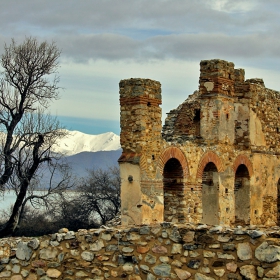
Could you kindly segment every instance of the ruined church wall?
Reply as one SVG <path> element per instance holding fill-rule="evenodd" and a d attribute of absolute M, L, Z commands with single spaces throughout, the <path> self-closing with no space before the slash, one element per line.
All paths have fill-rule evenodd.
<path fill-rule="evenodd" d="M 0 279 L 7 280 L 39 280 L 62 279 L 66 280 L 83 279 L 128 279 L 132 280 L 177 279 L 216 280 L 235 279 L 257 279 L 274 280 L 280 278 L 280 227 L 270 228 L 228 228 L 219 226 L 211 227 L 204 225 L 177 225 L 169 223 L 163 223 L 155 225 L 130 227 L 104 228 L 92 230 L 81 230 L 74 232 L 63 230 L 58 233 L 38 238 L 14 238 L 0 239 Z"/>

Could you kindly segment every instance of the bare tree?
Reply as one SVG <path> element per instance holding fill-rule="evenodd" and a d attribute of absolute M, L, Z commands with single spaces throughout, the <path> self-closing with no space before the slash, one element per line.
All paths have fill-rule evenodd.
<path fill-rule="evenodd" d="M 47 166 L 50 168 L 57 166 L 55 162 L 58 158 L 52 150 L 58 139 L 66 135 L 65 130 L 61 129 L 60 125 L 56 119 L 44 113 L 50 103 L 58 98 L 58 85 L 59 79 L 57 75 L 57 71 L 59 66 L 58 60 L 60 52 L 55 44 L 44 42 L 40 43 L 34 38 L 26 38 L 22 44 L 18 44 L 13 40 L 9 46 L 5 45 L 4 52 L 0 60 L 3 70 L 0 81 L 0 191 L 11 189 L 16 192 L 17 196 L 11 215 L 8 221 L 0 227 L 0 237 L 11 235 L 14 231 L 18 223 L 23 207 L 28 200 L 35 199 L 32 195 L 27 196 L 28 189 L 33 187 L 38 180 L 40 167 Z M 54 188 L 50 186 L 48 193 L 59 191 L 66 186 L 62 183 Z"/>
<path fill-rule="evenodd" d="M 120 209 L 120 181 L 119 170 L 116 166 L 106 170 L 97 169 L 99 170 L 90 170 L 89 175 L 77 189 L 80 193 L 77 203 L 79 203 L 85 212 L 89 215 L 98 216 L 94 219 L 99 221 L 99 223 L 104 224 L 108 221 L 114 218 L 118 213 Z"/>

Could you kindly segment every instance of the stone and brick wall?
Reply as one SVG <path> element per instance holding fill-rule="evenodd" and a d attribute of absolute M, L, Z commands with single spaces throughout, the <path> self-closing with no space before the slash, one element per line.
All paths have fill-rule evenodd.
<path fill-rule="evenodd" d="M 278 185 L 280 177 L 280 155 L 279 151 L 280 131 L 279 121 L 280 115 L 280 93 L 266 88 L 262 79 L 245 79 L 245 70 L 234 68 L 234 63 L 217 59 L 201 61 L 200 66 L 199 88 L 175 109 L 169 112 L 161 132 L 161 111 L 159 105 L 161 104 L 160 83 L 146 79 L 134 79 L 120 81 L 121 125 L 121 141 L 123 153 L 119 161 L 122 180 L 122 210 L 123 224 L 137 224 L 167 221 L 178 222 L 186 222 L 235 225 L 239 224 L 276 225 L 280 220 L 280 189 Z M 217 171 L 213 173 L 214 185 L 203 179 L 212 163 Z M 141 122 L 141 133 L 133 128 Z M 181 177 L 175 177 L 177 170 L 183 170 Z M 237 174 L 241 170 L 248 173 L 245 177 Z M 133 182 L 127 183 L 127 177 L 136 177 Z M 175 162 L 177 167 L 173 168 Z M 208 214 L 214 211 L 213 215 Z"/>
<path fill-rule="evenodd" d="M 38 238 L 12 238 L 0 239 L 0 280 L 49 280 L 54 279 L 75 280 L 82 279 L 86 280 L 117 279 L 143 280 L 172 279 L 216 280 L 221 279 L 248 279 L 253 280 L 258 279 L 273 280 L 280 279 L 280 227 L 271 228 L 241 227 L 231 228 L 219 226 L 210 227 L 204 224 L 197 225 L 178 225 L 165 222 L 157 225 L 127 227 L 105 228 L 90 230 L 81 230 L 74 232 L 63 229 L 58 233 Z"/>

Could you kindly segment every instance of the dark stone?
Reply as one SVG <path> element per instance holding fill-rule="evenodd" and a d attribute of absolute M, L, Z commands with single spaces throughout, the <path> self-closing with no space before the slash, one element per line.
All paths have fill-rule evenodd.
<path fill-rule="evenodd" d="M 140 228 L 139 232 L 141 235 L 145 235 L 150 233 L 150 227 L 146 226 L 144 226 Z"/>
<path fill-rule="evenodd" d="M 118 245 L 111 244 L 111 245 L 106 246 L 106 250 L 107 252 L 110 251 L 118 251 Z"/>
<path fill-rule="evenodd" d="M 0 266 L 0 272 L 4 270 L 5 266 L 1 265 Z"/>
<path fill-rule="evenodd" d="M 55 268 L 60 266 L 60 264 L 56 262 L 50 262 L 46 265 L 50 268 Z"/>
<path fill-rule="evenodd" d="M 161 227 L 164 228 L 170 228 L 171 227 L 171 223 L 169 222 L 163 222 L 162 224 L 161 222 Z"/>
<path fill-rule="evenodd" d="M 233 273 L 228 273 L 227 275 L 228 279 L 242 280 L 240 279 L 242 279 L 241 276 Z"/>
<path fill-rule="evenodd" d="M 193 244 L 184 244 L 183 247 L 185 250 L 190 250 L 188 251 L 196 250 L 197 249 L 197 245 Z"/>
<path fill-rule="evenodd" d="M 235 249 L 235 244 L 223 244 L 223 250 L 226 251 L 234 251 Z"/>
<path fill-rule="evenodd" d="M 181 243 L 182 242 L 182 238 L 179 231 L 177 227 L 174 227 L 172 230 L 172 231 L 169 237 L 171 240 L 177 243 Z"/>
<path fill-rule="evenodd" d="M 214 261 L 212 265 L 214 267 L 221 267 L 225 266 L 225 265 L 224 261 Z"/>
<path fill-rule="evenodd" d="M 79 248 L 79 243 L 81 243 L 77 240 L 72 240 L 74 241 L 70 241 L 70 247 L 73 249 Z"/>
<path fill-rule="evenodd" d="M 85 237 L 85 241 L 88 243 L 93 243 L 93 236 L 91 235 L 86 235 Z"/>
<path fill-rule="evenodd" d="M 139 228 L 133 227 L 129 229 L 129 232 L 137 232 L 138 233 L 139 232 Z"/>
<path fill-rule="evenodd" d="M 200 265 L 200 260 L 190 260 L 187 265 L 188 267 L 194 269 L 198 269 Z"/>
<path fill-rule="evenodd" d="M 197 241 L 198 243 L 207 244 L 211 244 L 215 242 L 215 238 L 214 238 L 211 236 L 206 234 L 202 234 L 204 235 L 201 235 L 197 237 Z"/>

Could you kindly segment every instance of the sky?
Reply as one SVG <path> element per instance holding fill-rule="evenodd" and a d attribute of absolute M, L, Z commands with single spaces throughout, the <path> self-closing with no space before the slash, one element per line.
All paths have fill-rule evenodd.
<path fill-rule="evenodd" d="M 108 132 L 120 133 L 119 80 L 131 78 L 147 78 L 159 81 L 162 86 L 162 103 L 163 122 L 167 112 L 174 109 L 198 88 L 199 64 L 201 60 L 218 58 L 233 62 L 236 68 L 245 68 L 245 78 L 264 78 L 265 86 L 280 91 L 279 79 L 280 75 L 280 0 L 154 0 L 20 0 L 0 1 L 0 53 L 3 52 L 4 43 L 9 44 L 12 37 L 19 43 L 31 35 L 41 41 L 55 42 L 61 52 L 59 73 L 60 77 L 60 99 L 52 103 L 49 109 L 51 114 L 55 115 L 66 128 L 90 134 L 97 134 Z"/>

